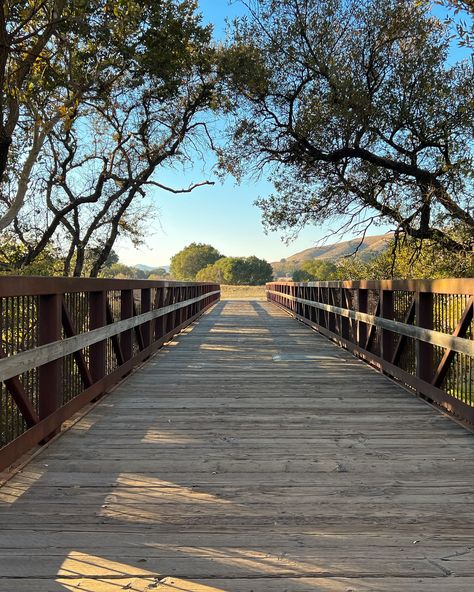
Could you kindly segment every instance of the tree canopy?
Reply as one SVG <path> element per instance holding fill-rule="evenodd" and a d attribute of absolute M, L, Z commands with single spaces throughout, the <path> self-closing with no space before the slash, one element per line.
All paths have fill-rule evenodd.
<path fill-rule="evenodd" d="M 180 188 L 170 187 L 160 181 L 157 171 L 164 166 L 181 164 L 191 159 L 190 152 L 209 138 L 206 119 L 208 111 L 216 107 L 214 55 L 210 27 L 203 25 L 194 0 L 122 0 L 113 4 L 105 0 L 62 2 L 55 0 L 14 0 L 4 3 L 0 30 L 10 41 L 0 48 L 0 58 L 4 57 L 3 99 L 0 103 L 0 115 L 5 119 L 0 131 L 0 175 L 3 155 L 6 159 L 4 175 L 0 180 L 0 226 L 6 240 L 18 240 L 22 243 L 21 257 L 5 262 L 17 269 L 30 265 L 50 243 L 65 254 L 63 272 L 67 275 L 97 275 L 104 265 L 118 236 L 128 236 L 137 245 L 143 240 L 143 227 L 151 217 L 151 203 L 146 200 L 151 187 L 178 193 L 191 190 L 207 181 Z M 86 252 L 95 252 L 95 260 L 87 259 Z M 25 72 L 21 81 L 15 72 Z"/>
<path fill-rule="evenodd" d="M 324 281 L 335 280 L 339 278 L 338 271 L 336 264 L 331 261 L 321 260 L 310 260 L 302 263 L 299 268 L 293 272 L 292 279 L 299 282 L 319 280 Z"/>
<path fill-rule="evenodd" d="M 209 244 L 197 243 L 192 243 L 171 257 L 170 274 L 173 279 L 180 280 L 191 281 L 195 280 L 199 271 L 205 267 L 214 263 L 219 259 L 223 257 L 218 250 Z"/>
<path fill-rule="evenodd" d="M 238 21 L 223 61 L 227 76 L 233 122 L 230 132 L 231 144 L 221 151 L 221 167 L 239 177 L 250 169 L 258 173 L 267 166 L 275 187 L 274 194 L 259 201 L 268 228 L 282 228 L 291 235 L 307 223 L 319 224 L 332 219 L 343 219 L 342 228 L 366 230 L 372 223 L 391 222 L 398 233 L 419 240 L 431 240 L 453 251 L 470 251 L 474 245 L 473 189 L 474 143 L 474 62 L 467 61 L 449 64 L 449 30 L 430 12 L 425 3 L 410 0 L 257 0 L 245 3 L 251 15 Z"/>
<path fill-rule="evenodd" d="M 199 281 L 210 281 L 223 284 L 236 285 L 262 285 L 272 280 L 273 276 L 273 271 L 272 266 L 266 261 L 253 256 L 248 257 L 222 257 L 213 264 L 207 266 L 197 273 L 196 278 Z"/>
<path fill-rule="evenodd" d="M 448 250 L 441 248 L 438 244 L 431 241 L 424 241 L 421 246 L 417 241 L 404 240 L 406 241 L 396 243 L 392 240 L 387 249 L 371 260 L 364 262 L 358 255 L 341 259 L 337 263 L 338 280 L 346 280 L 372 279 L 377 280 L 393 278 L 406 279 L 431 279 L 457 277 L 474 277 L 474 259 L 464 253 L 454 253 Z"/>

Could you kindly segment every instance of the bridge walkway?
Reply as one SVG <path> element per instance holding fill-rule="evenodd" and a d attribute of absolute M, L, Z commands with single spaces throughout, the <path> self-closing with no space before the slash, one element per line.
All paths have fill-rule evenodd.
<path fill-rule="evenodd" d="M 471 433 L 269 303 L 254 301 L 222 301 L 134 373 L 0 489 L 0 592 L 117 592 L 122 590 L 172 592 L 359 592 L 466 592 L 474 590 L 474 515 L 472 511 L 474 484 L 474 440 Z"/>

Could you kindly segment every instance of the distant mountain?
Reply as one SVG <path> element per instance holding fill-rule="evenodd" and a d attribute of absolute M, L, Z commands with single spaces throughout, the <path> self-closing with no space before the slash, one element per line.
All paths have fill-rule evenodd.
<path fill-rule="evenodd" d="M 353 254 L 357 251 L 357 255 L 364 259 L 369 259 L 377 255 L 384 250 L 391 239 L 392 235 L 388 234 L 386 235 L 370 236 L 365 238 L 361 243 L 360 239 L 356 239 L 310 248 L 287 257 L 287 261 L 300 262 L 315 259 L 327 259 L 335 261 L 345 256 Z"/>
<path fill-rule="evenodd" d="M 341 258 L 352 254 L 357 251 L 357 255 L 364 260 L 368 260 L 376 256 L 386 249 L 388 242 L 392 239 L 393 235 L 389 233 L 384 235 L 368 236 L 361 243 L 361 239 L 356 239 L 309 248 L 290 256 L 279 262 L 272 263 L 276 275 L 281 275 L 290 274 L 302 263 L 313 259 L 336 261 Z"/>

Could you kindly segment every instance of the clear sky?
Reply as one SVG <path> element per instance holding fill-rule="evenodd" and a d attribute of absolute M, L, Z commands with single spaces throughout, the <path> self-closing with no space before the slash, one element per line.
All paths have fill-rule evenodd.
<path fill-rule="evenodd" d="M 154 266 L 168 264 L 171 256 L 192 242 L 210 243 L 227 256 L 244 256 L 255 255 L 273 262 L 314 245 L 325 233 L 321 228 L 306 228 L 297 239 L 287 247 L 281 239 L 281 233 L 265 234 L 261 221 L 261 211 L 252 203 L 260 196 L 264 197 L 272 192 L 272 185 L 264 179 L 257 181 L 246 181 L 238 187 L 232 177 L 221 183 L 212 173 L 213 158 L 210 153 L 204 162 L 196 162 L 194 168 L 184 172 L 180 170 L 160 172 L 156 179 L 178 188 L 207 179 L 217 183 L 213 186 L 199 188 L 189 194 L 174 195 L 160 190 L 151 189 L 157 212 L 157 220 L 150 224 L 146 239 L 147 247 L 136 248 L 124 241 L 118 243 L 116 248 L 121 261 L 129 265 L 142 264 Z M 225 35 L 225 21 L 243 13 L 242 5 L 238 2 L 229 2 L 225 0 L 200 0 L 199 5 L 205 22 L 213 23 L 215 36 L 220 38 Z"/>
<path fill-rule="evenodd" d="M 193 241 L 211 244 L 226 256 L 247 256 L 252 255 L 273 261 L 289 256 L 299 251 L 313 246 L 328 233 L 329 228 L 307 227 L 300 234 L 298 238 L 287 246 L 278 232 L 266 235 L 261 222 L 261 211 L 253 203 L 259 197 L 264 197 L 272 193 L 272 185 L 265 179 L 254 181 L 249 180 L 237 186 L 231 177 L 222 183 L 214 177 L 212 170 L 214 158 L 209 154 L 204 162 L 196 162 L 193 168 L 185 171 L 177 170 L 160 172 L 156 179 L 177 188 L 206 180 L 214 180 L 216 185 L 198 188 L 189 194 L 176 195 L 155 189 L 151 195 L 157 211 L 157 219 L 150 223 L 146 239 L 147 247 L 136 248 L 124 241 L 118 243 L 116 248 L 121 261 L 129 265 L 144 264 L 152 266 L 168 265 L 171 256 Z M 238 1 L 218 0 L 200 0 L 199 5 L 205 22 L 213 23 L 215 37 L 222 38 L 225 34 L 225 21 L 243 13 L 243 6 Z M 390 228 L 375 228 L 371 234 L 381 234 Z"/>

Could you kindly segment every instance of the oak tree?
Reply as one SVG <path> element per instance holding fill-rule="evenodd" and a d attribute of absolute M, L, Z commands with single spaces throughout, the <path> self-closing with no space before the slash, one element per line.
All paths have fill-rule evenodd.
<path fill-rule="evenodd" d="M 192 243 L 174 255 L 171 259 L 170 274 L 173 279 L 191 281 L 196 279 L 198 272 L 207 266 L 213 264 L 219 259 L 223 257 L 212 245 L 200 243 Z"/>
<path fill-rule="evenodd" d="M 75 17 L 64 20 L 51 42 L 48 70 L 51 80 L 48 84 L 43 80 L 34 93 L 24 97 L 22 107 L 27 124 L 18 130 L 18 138 L 24 146 L 32 146 L 24 168 L 21 154 L 10 153 L 9 187 L 3 196 L 5 218 L 11 236 L 22 243 L 24 256 L 13 265 L 20 268 L 30 265 L 50 243 L 56 244 L 64 255 L 64 274 L 96 276 L 107 260 L 118 237 L 127 235 L 135 242 L 143 241 L 143 222 L 150 219 L 147 197 L 152 188 L 178 193 L 191 191 L 206 182 L 176 189 L 160 181 L 157 173 L 161 168 L 183 164 L 195 156 L 204 142 L 208 142 L 207 114 L 216 104 L 213 50 L 210 42 L 211 28 L 203 25 L 194 0 L 148 0 L 141 2 L 122 0 L 112 3 L 102 0 L 72 3 L 76 9 Z M 86 257 L 86 253 L 96 253 L 95 260 Z"/>
<path fill-rule="evenodd" d="M 343 228 L 364 231 L 373 224 L 391 222 L 396 232 L 419 240 L 431 240 L 453 251 L 471 251 L 474 244 L 473 188 L 474 148 L 474 65 L 471 61 L 448 62 L 449 33 L 443 23 L 434 17 L 424 3 L 411 0 L 257 0 L 245 3 L 249 15 L 235 24 L 232 40 L 222 58 L 233 103 L 229 108 L 232 125 L 230 131 L 231 146 L 221 151 L 221 167 L 239 177 L 252 169 L 257 175 L 267 169 L 275 186 L 274 194 L 259 201 L 266 225 L 272 229 L 282 228 L 291 235 L 307 224 L 318 224 L 336 219 Z"/>

